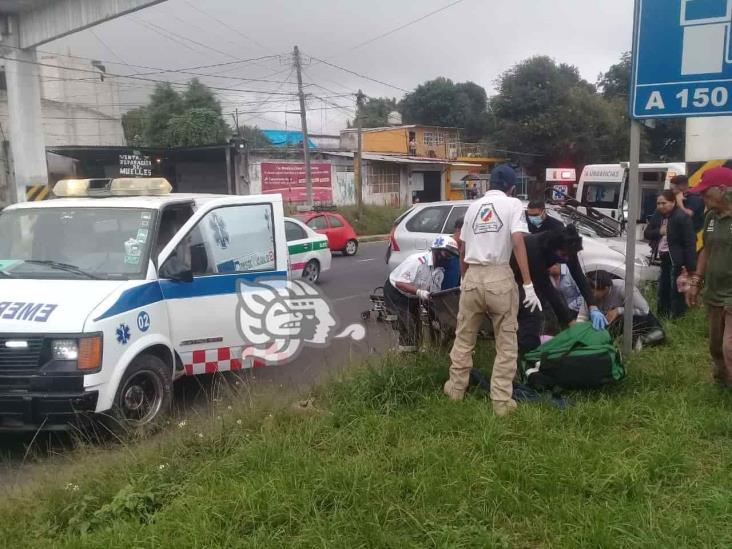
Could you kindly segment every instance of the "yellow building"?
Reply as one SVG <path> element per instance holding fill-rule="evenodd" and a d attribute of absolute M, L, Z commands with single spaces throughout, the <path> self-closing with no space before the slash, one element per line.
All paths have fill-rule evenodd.
<path fill-rule="evenodd" d="M 468 174 L 487 173 L 494 164 L 498 163 L 504 159 L 483 154 L 477 145 L 461 143 L 459 128 L 421 125 L 401 125 L 397 126 L 374 128 L 366 128 L 362 130 L 362 149 L 365 154 L 372 153 L 388 156 L 395 162 L 401 161 L 408 166 L 408 176 L 412 199 L 421 201 L 450 200 L 461 199 L 465 197 L 464 187 L 461 178 Z M 357 130 L 352 128 L 341 131 L 341 149 L 352 151 L 357 150 Z"/>

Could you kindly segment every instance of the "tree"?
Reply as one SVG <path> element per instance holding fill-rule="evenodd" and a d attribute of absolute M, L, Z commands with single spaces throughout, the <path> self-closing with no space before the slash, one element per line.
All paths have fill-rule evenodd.
<path fill-rule="evenodd" d="M 271 147 L 271 143 L 264 133 L 257 127 L 252 127 L 244 125 L 240 125 L 239 130 L 240 135 L 243 137 L 249 149 L 258 149 Z"/>
<path fill-rule="evenodd" d="M 358 109 L 357 116 L 361 117 L 362 127 L 369 128 L 388 126 L 388 115 L 394 111 L 398 111 L 397 99 L 393 98 L 383 98 L 367 98 Z M 358 121 L 354 120 L 351 126 L 356 126 Z"/>
<path fill-rule="evenodd" d="M 579 166 L 593 162 L 619 160 L 618 132 L 615 120 L 617 113 L 597 94 L 594 86 L 581 78 L 576 67 L 565 64 L 558 64 L 549 57 L 537 56 L 519 63 L 502 75 L 497 82 L 498 93 L 491 101 L 491 107 L 496 119 L 498 142 L 508 149 L 540 155 L 534 162 L 537 170 L 547 167 L 564 165 Z"/>
<path fill-rule="evenodd" d="M 126 141 L 129 145 L 138 146 L 142 146 L 144 142 L 144 137 L 146 129 L 146 107 L 138 107 L 127 112 L 122 115 L 122 121 L 123 129 Z"/>
<path fill-rule="evenodd" d="M 463 135 L 469 139 L 479 139 L 485 135 L 488 127 L 487 94 L 482 87 L 472 82 L 454 84 L 450 79 L 439 77 L 419 86 L 412 92 L 407 94 L 400 104 L 400 109 L 407 123 L 452 127 L 457 127 L 463 129 Z"/>
<path fill-rule="evenodd" d="M 626 52 L 622 54 L 621 59 L 618 63 L 611 66 L 607 72 L 600 74 L 597 85 L 606 99 L 627 98 L 630 88 L 631 65 L 632 65 L 630 52 Z"/>
<path fill-rule="evenodd" d="M 184 109 L 180 94 L 169 83 L 160 83 L 156 85 L 149 102 L 144 112 L 146 122 L 143 134 L 143 141 L 146 146 L 167 146 L 168 126 L 171 117 L 182 113 Z"/>
<path fill-rule="evenodd" d="M 139 146 L 159 147 L 172 146 L 194 146 L 226 143 L 232 131 L 222 117 L 221 106 L 214 93 L 197 79 L 189 81 L 185 91 L 181 94 L 168 83 L 158 83 L 150 97 L 149 104 L 130 111 L 123 116 L 123 126 L 128 144 Z"/>
<path fill-rule="evenodd" d="M 182 104 L 184 109 L 207 109 L 212 111 L 221 116 L 221 106 L 214 93 L 196 78 L 194 78 L 188 84 L 187 88 L 182 95 Z"/>
<path fill-rule="evenodd" d="M 225 143 L 231 133 L 230 129 L 213 110 L 202 108 L 191 108 L 180 114 L 172 116 L 168 123 L 168 133 L 167 142 L 169 146 L 180 147 L 188 147 L 202 145 Z"/>
<path fill-rule="evenodd" d="M 644 125 L 642 133 L 641 158 L 647 161 L 669 161 L 683 159 L 685 150 L 685 119 L 658 119 Z M 607 72 L 601 74 L 598 80 L 598 86 L 601 90 L 604 98 L 616 106 L 614 107 L 622 118 L 626 134 L 629 130 L 630 121 L 627 111 L 632 65 L 630 52 L 626 52 L 621 57 L 620 61 L 609 68 Z M 627 157 L 628 151 L 622 156 Z"/>

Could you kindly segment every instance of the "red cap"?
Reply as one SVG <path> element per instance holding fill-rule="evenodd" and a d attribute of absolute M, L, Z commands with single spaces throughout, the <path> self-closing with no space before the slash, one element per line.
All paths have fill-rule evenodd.
<path fill-rule="evenodd" d="M 701 193 L 713 187 L 721 186 L 730 188 L 732 185 L 732 169 L 724 167 L 715 167 L 705 171 L 702 175 L 700 183 L 696 186 L 689 189 L 689 192 L 696 193 Z"/>

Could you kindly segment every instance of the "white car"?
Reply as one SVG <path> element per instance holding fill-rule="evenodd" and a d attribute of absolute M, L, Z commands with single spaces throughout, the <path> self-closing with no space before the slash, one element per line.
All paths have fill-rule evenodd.
<path fill-rule="evenodd" d="M 252 282 L 262 279 L 286 285 L 288 257 L 282 200 L 279 194 L 245 196 L 170 194 L 170 184 L 161 178 L 141 179 L 130 178 L 110 180 L 71 180 L 59 182 L 53 190 L 58 199 L 11 205 L 0 213 L 0 430 L 61 429 L 80 411 L 112 414 L 117 422 L 134 428 L 155 422 L 171 404 L 173 380 L 179 376 L 214 373 L 251 367 L 255 362 L 242 359 L 246 339 L 240 328 L 241 292 L 261 292 L 267 300 L 268 291 Z"/>
<path fill-rule="evenodd" d="M 472 200 L 459 200 L 415 205 L 396 220 L 390 234 L 386 256 L 386 261 L 391 271 L 407 257 L 415 252 L 427 250 L 438 235 L 453 234 L 455 221 L 463 218 Z M 620 278 L 624 278 L 625 268 L 625 247 L 623 238 L 601 238 L 591 232 L 591 227 L 579 226 L 578 229 L 583 237 L 583 251 L 578 255 L 585 271 L 605 270 Z M 658 269 L 651 265 L 646 255 L 651 255 L 646 243 L 638 243 L 635 262 L 635 284 L 658 279 Z M 554 211 L 547 210 L 550 214 L 566 221 Z"/>
<path fill-rule="evenodd" d="M 312 283 L 317 283 L 322 272 L 331 269 L 331 252 L 328 246 L 327 236 L 319 234 L 297 219 L 285 217 L 285 230 L 289 256 L 290 273 L 292 278 L 303 278 Z"/>

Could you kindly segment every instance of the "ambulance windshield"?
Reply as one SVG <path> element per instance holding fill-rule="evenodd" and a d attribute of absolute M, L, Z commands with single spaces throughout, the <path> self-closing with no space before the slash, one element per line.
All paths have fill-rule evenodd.
<path fill-rule="evenodd" d="M 124 280 L 145 278 L 156 211 L 126 208 L 79 208 L 45 207 L 41 208 L 8 210 L 0 214 L 0 278 L 70 279 L 95 279 Z"/>

